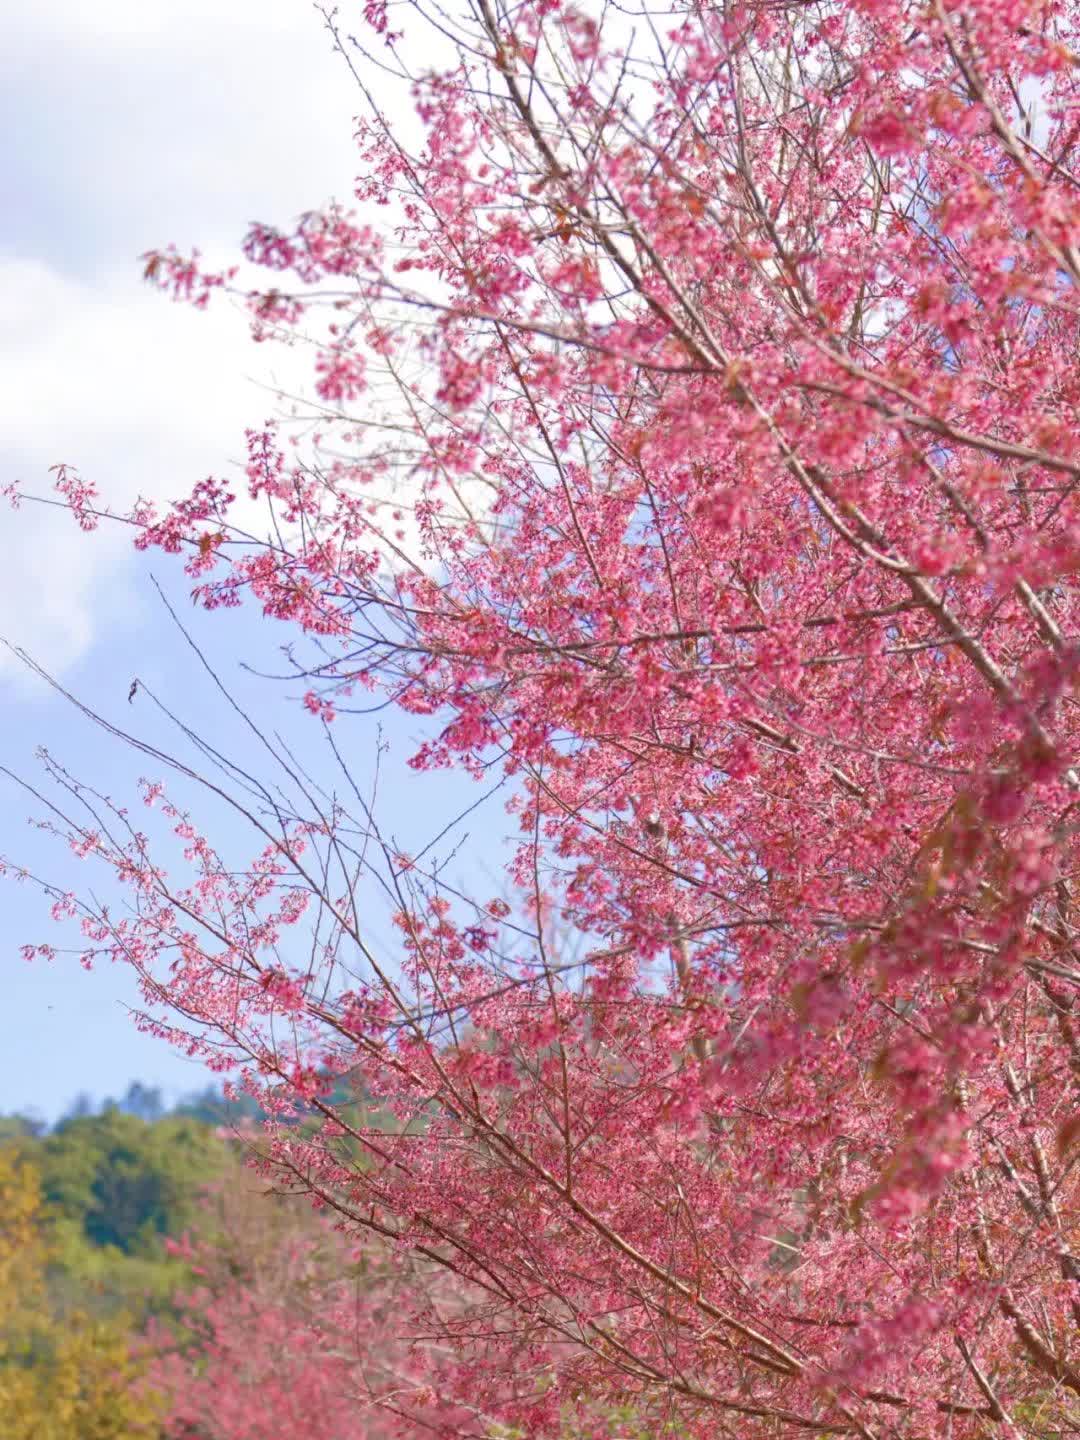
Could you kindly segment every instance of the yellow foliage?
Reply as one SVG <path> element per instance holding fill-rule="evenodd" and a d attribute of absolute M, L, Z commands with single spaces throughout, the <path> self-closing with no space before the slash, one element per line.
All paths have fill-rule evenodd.
<path fill-rule="evenodd" d="M 33 1168 L 22 1162 L 14 1148 L 0 1150 L 0 1358 L 6 1358 L 9 1329 L 28 1305 L 40 1303 L 44 1269 L 44 1248 L 41 1236 L 41 1196 L 38 1178 Z"/>
<path fill-rule="evenodd" d="M 79 1314 L 58 1315 L 49 1307 L 46 1281 L 50 1254 L 50 1241 L 36 1173 L 13 1146 L 0 1151 L 0 1403 L 4 1440 L 151 1440 L 160 1434 L 160 1405 L 157 1397 L 140 1384 L 142 1365 L 131 1346 L 131 1336 L 122 1320 L 95 1320 Z"/>

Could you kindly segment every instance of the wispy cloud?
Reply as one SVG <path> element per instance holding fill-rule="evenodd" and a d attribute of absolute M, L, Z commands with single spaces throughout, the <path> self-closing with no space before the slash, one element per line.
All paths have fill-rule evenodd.
<path fill-rule="evenodd" d="M 265 389 L 289 357 L 249 346 L 242 318 L 225 306 L 205 315 L 183 311 L 142 286 L 139 253 L 169 242 L 228 254 L 253 218 L 284 222 L 334 194 L 347 198 L 354 169 L 350 120 L 360 103 L 313 6 L 301 0 L 116 0 L 54 0 L 22 8 L 5 35 L 9 82 L 0 103 L 0 170 L 8 177 L 4 236 L 0 246 L 0 481 L 46 494 L 49 467 L 63 460 L 94 480 L 107 504 L 121 508 L 137 496 L 170 497 L 243 455 L 243 426 L 261 422 L 273 409 Z M 128 602 L 127 539 L 119 532 L 85 541 L 66 517 L 27 506 L 4 522 L 9 539 L 0 573 L 0 629 L 60 669 L 84 654 L 111 613 Z"/>

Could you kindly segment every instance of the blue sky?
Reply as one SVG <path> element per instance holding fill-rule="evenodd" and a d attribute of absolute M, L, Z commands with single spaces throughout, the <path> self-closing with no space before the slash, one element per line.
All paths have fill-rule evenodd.
<path fill-rule="evenodd" d="M 170 304 L 142 286 L 139 253 L 169 242 L 228 258 L 253 218 L 283 222 L 335 195 L 348 198 L 354 167 L 351 133 L 357 98 L 312 6 L 302 0 L 51 0 L 17 8 L 5 23 L 6 81 L 0 100 L 0 156 L 5 220 L 0 239 L 0 485 L 14 479 L 24 491 L 48 494 L 48 467 L 62 461 L 79 467 L 117 508 L 141 493 L 167 499 L 209 473 L 226 474 L 242 452 L 244 430 L 274 410 L 265 386 L 284 379 L 281 357 L 248 343 L 242 319 L 226 307 L 201 316 Z M 120 530 L 82 536 L 67 516 L 26 505 L 3 516 L 0 635 L 27 649 L 71 690 L 121 723 L 157 727 L 149 705 L 125 703 L 130 680 L 136 673 L 199 728 L 225 743 L 248 744 L 224 707 L 214 703 L 148 580 L 154 570 L 219 668 L 261 718 L 316 746 L 318 730 L 297 709 L 299 688 L 257 682 L 239 672 L 238 660 L 269 660 L 285 637 L 251 616 L 211 617 L 191 612 L 179 568 L 162 555 L 140 560 Z M 54 1119 L 78 1092 L 115 1096 L 136 1078 L 178 1094 L 205 1083 L 201 1070 L 135 1030 L 126 1012 L 136 992 L 122 967 L 85 974 L 72 959 L 26 965 L 18 951 L 25 941 L 57 940 L 45 904 L 29 888 L 5 882 L 0 891 L 0 1111 L 29 1110 Z M 120 800 L 147 768 L 79 719 L 71 707 L 0 655 L 0 761 L 34 780 L 36 747 L 42 745 Z M 404 767 L 416 729 L 393 714 L 380 717 L 389 754 L 381 817 L 407 847 L 425 842 L 445 817 L 477 795 L 464 781 L 415 776 Z M 27 826 L 29 799 L 8 784 L 0 811 L 0 853 L 42 866 L 60 884 L 78 887 L 79 864 Z M 467 823 L 473 838 L 453 864 L 474 871 L 508 827 L 498 797 Z M 358 771 L 371 767 L 377 741 L 375 720 L 339 721 Z"/>

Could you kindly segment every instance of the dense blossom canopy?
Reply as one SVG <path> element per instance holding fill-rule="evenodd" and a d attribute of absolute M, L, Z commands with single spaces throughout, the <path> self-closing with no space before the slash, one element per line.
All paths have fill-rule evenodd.
<path fill-rule="evenodd" d="M 288 230 L 254 226 L 244 254 L 270 275 L 255 287 L 171 250 L 147 258 L 150 278 L 196 304 L 244 294 L 258 339 L 308 344 L 314 356 L 316 434 L 302 447 L 284 424 L 249 434 L 248 486 L 274 519 L 264 537 L 216 479 L 162 513 L 138 508 L 139 544 L 182 553 L 205 607 L 255 602 L 312 644 L 307 703 L 342 766 L 334 797 L 281 755 L 296 802 L 244 772 L 237 800 L 260 833 L 258 858 L 239 875 L 157 780 L 145 792 L 184 841 L 191 873 L 171 872 L 129 816 L 76 813 L 68 838 L 128 884 L 133 917 L 58 896 L 57 912 L 81 916 L 92 949 L 135 964 L 162 1032 L 245 1074 L 272 1112 L 267 1163 L 345 1222 L 445 1267 L 467 1298 L 427 1317 L 449 1350 L 439 1385 L 469 1405 L 473 1435 L 496 1422 L 554 1436 L 572 1413 L 634 1413 L 651 1434 L 770 1436 L 1048 1435 L 1080 1425 L 1078 1186 L 1080 1084 L 1076 886 L 1080 753 L 1075 582 L 1080 553 L 1078 10 L 1074 0 L 739 0 L 655 10 L 470 0 L 458 11 L 368 3 L 366 41 L 326 20 L 367 101 L 355 209 L 329 207 Z M 352 775 L 347 708 L 370 693 L 429 720 L 415 766 L 510 776 L 521 837 L 501 896 L 454 894 L 387 844 Z M 394 894 L 400 949 L 388 959 L 368 942 L 366 886 Z M 342 1076 L 361 1084 L 398 1123 L 369 1129 L 339 1105 Z M 417 121 L 377 100 L 424 53 L 442 68 L 412 82 Z M 94 491 L 68 470 L 59 479 L 80 519 L 94 522 Z"/>
<path fill-rule="evenodd" d="M 191 1269 L 191 1284 L 176 1297 L 176 1316 L 150 1326 L 141 1347 L 149 1358 L 146 1388 L 165 1397 L 167 1414 L 162 1433 L 172 1440 L 385 1440 L 411 1426 L 418 1432 L 432 1413 L 466 1428 L 472 1417 L 463 1407 L 440 1406 L 431 1385 L 438 1379 L 439 1355 L 418 1333 L 405 1337 L 403 1320 L 415 1293 L 452 1307 L 455 1299 L 445 1277 L 405 1255 L 365 1255 L 358 1263 L 347 1240 L 318 1218 L 274 1197 L 261 1196 L 235 1178 L 229 1188 L 207 1194 L 197 1228 L 169 1246 Z"/>

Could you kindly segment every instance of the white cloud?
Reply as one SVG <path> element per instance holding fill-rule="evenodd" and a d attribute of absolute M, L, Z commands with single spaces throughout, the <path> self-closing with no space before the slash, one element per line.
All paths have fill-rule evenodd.
<path fill-rule="evenodd" d="M 250 389 L 243 379 L 243 364 L 252 359 L 243 318 L 223 306 L 204 314 L 169 303 L 162 295 L 129 284 L 126 277 L 108 278 L 93 286 L 64 277 L 38 261 L 15 259 L 0 265 L 0 364 L 0 421 L 6 441 L 32 454 L 115 471 L 116 498 L 123 500 L 132 488 L 160 492 L 164 473 L 192 460 L 226 438 Z M 127 440 L 114 450 L 106 448 L 116 439 Z"/>
<path fill-rule="evenodd" d="M 181 495 L 206 474 L 230 474 L 230 462 L 243 456 L 243 426 L 260 423 L 273 410 L 273 400 L 244 377 L 260 353 L 251 348 L 244 318 L 225 306 L 203 314 L 171 304 L 162 296 L 114 276 L 93 286 L 70 279 L 33 260 L 0 261 L 0 472 L 26 493 L 50 495 L 49 467 L 64 461 L 97 485 L 104 504 L 123 512 L 139 495 L 162 501 Z M 77 658 L 128 595 L 131 534 L 125 528 L 105 526 L 92 536 L 81 535 L 71 517 L 25 503 L 4 521 L 4 563 L 0 570 L 0 631 L 59 670 Z"/>
<path fill-rule="evenodd" d="M 297 379 L 300 357 L 250 346 L 243 318 L 223 304 L 202 315 L 172 304 L 143 285 L 137 255 L 153 246 L 200 244 L 211 256 L 232 254 L 252 218 L 286 223 L 334 194 L 348 198 L 355 168 L 351 121 L 360 100 L 313 7 L 301 0 L 51 0 L 18 8 L 5 27 L 6 79 L 0 110 L 0 166 L 11 184 L 0 256 L 0 483 L 48 494 L 48 467 L 63 460 L 96 482 L 104 501 L 119 510 L 140 494 L 161 499 L 177 496 L 208 473 L 228 474 L 228 462 L 243 457 L 243 428 L 274 413 L 274 401 L 249 380 Z M 58 670 L 80 657 L 116 611 L 130 603 L 129 533 L 80 534 L 69 517 L 26 505 L 2 521 L 6 540 L 0 572 L 0 630 Z"/>

